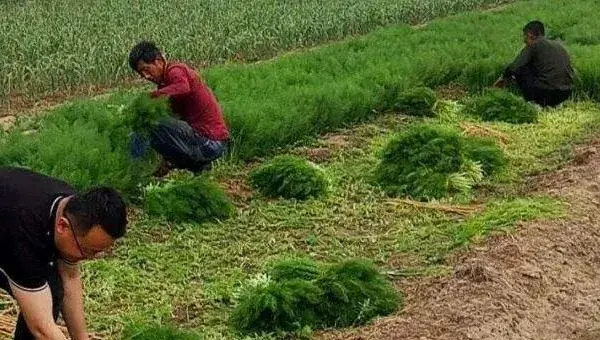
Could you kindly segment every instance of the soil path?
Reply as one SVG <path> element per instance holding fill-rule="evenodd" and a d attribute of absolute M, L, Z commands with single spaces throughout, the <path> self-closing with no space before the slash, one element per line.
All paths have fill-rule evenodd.
<path fill-rule="evenodd" d="M 420 340 L 437 339 L 459 340 L 464 339 L 518 339 L 553 340 L 564 339 L 587 340 L 600 339 L 600 138 L 587 146 L 579 149 L 573 162 L 561 170 L 534 178 L 528 183 L 530 192 L 558 197 L 569 204 L 568 218 L 562 220 L 540 221 L 521 224 L 511 236 L 496 236 L 452 258 L 450 263 L 455 269 L 451 276 L 442 278 L 414 278 L 399 284 L 407 295 L 405 309 L 398 315 L 381 319 L 366 327 L 342 332 L 328 332 L 319 335 L 319 339 L 416 339 Z"/>

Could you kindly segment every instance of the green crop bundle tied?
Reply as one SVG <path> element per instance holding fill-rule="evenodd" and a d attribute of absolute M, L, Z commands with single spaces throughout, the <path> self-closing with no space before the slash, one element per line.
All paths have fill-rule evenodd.
<path fill-rule="evenodd" d="M 500 171 L 506 167 L 507 161 L 504 152 L 493 139 L 480 137 L 470 137 L 465 138 L 464 151 L 465 156 L 471 160 L 480 164 L 485 175 L 488 176 Z"/>
<path fill-rule="evenodd" d="M 129 106 L 125 110 L 126 124 L 130 126 L 132 130 L 144 136 L 148 136 L 153 127 L 154 127 L 163 120 L 171 116 L 171 111 L 167 97 L 152 98 L 148 93 L 143 93 L 133 100 Z"/>
<path fill-rule="evenodd" d="M 530 123 L 535 123 L 538 119 L 538 112 L 534 106 L 524 100 L 524 99 L 509 92 L 501 90 L 490 90 L 479 96 L 471 98 L 466 101 L 465 110 L 468 114 L 479 117 L 485 121 L 502 121 L 515 124 Z"/>
<path fill-rule="evenodd" d="M 264 195 L 270 197 L 282 197 L 288 199 L 293 199 L 303 200 L 312 197 L 319 197 L 323 195 L 327 192 L 329 185 L 329 180 L 325 172 L 316 165 L 304 159 L 298 157 L 286 155 L 276 157 L 252 172 L 250 176 L 252 184 L 256 188 Z"/>
<path fill-rule="evenodd" d="M 324 320 L 326 326 L 344 326 L 362 324 L 377 316 L 390 314 L 396 310 L 400 301 L 400 297 L 390 282 L 384 277 L 373 263 L 367 260 L 351 260 L 329 266 L 315 283 L 321 289 L 327 298 L 324 300 L 325 304 L 320 305 L 320 315 Z"/>
<path fill-rule="evenodd" d="M 381 161 L 375 172 L 377 181 L 389 195 L 398 196 L 406 196 L 421 200 L 439 199 L 456 194 L 462 195 L 469 194 L 473 186 L 482 180 L 484 175 L 490 175 L 501 170 L 505 166 L 506 162 L 503 151 L 491 140 L 480 138 L 464 138 L 453 128 L 437 125 L 421 124 L 413 126 L 393 137 L 384 148 Z"/>
<path fill-rule="evenodd" d="M 395 104 L 395 109 L 399 112 L 414 116 L 423 116 L 432 117 L 436 115 L 435 110 L 437 100 L 435 92 L 431 89 L 427 87 L 418 87 L 412 89 L 406 90 L 400 93 Z"/>
<path fill-rule="evenodd" d="M 373 263 L 365 260 L 351 260 L 331 265 L 327 265 L 306 259 L 286 259 L 269 265 L 266 273 L 251 281 L 240 289 L 237 305 L 229 321 L 238 332 L 246 334 L 268 332 L 297 332 L 306 329 L 317 329 L 333 327 L 343 327 L 362 324 L 377 316 L 389 314 L 396 310 L 402 301 L 401 297 Z"/>
<path fill-rule="evenodd" d="M 160 216 L 169 220 L 179 222 L 193 222 L 200 223 L 213 220 L 225 219 L 231 216 L 235 210 L 234 207 L 226 195 L 217 184 L 214 183 L 204 176 L 182 176 L 181 178 L 175 179 L 171 179 L 159 184 L 151 184 L 147 186 L 144 191 L 144 201 L 146 209 L 149 215 L 154 216 Z"/>
<path fill-rule="evenodd" d="M 323 292 L 314 282 L 305 280 L 293 279 L 294 280 L 274 281 L 270 280 L 263 284 L 247 288 L 241 296 L 237 305 L 231 316 L 230 321 L 233 327 L 239 332 L 248 334 L 266 332 L 289 332 L 298 331 L 305 327 L 319 328 L 320 318 L 318 305 L 322 302 Z"/>
<path fill-rule="evenodd" d="M 463 163 L 462 152 L 462 139 L 456 130 L 448 127 L 425 124 L 421 124 L 413 126 L 393 137 L 384 148 L 381 161 L 376 170 L 376 179 L 389 195 L 409 196 L 415 199 L 425 200 L 430 199 L 437 199 L 447 196 L 450 190 L 448 178 L 450 174 L 460 172 Z"/>
<path fill-rule="evenodd" d="M 283 259 L 267 265 L 267 273 L 272 279 L 277 281 L 286 280 L 298 279 L 311 280 L 317 278 L 319 275 L 319 269 L 316 262 L 305 258 L 291 258 L 287 259 Z"/>

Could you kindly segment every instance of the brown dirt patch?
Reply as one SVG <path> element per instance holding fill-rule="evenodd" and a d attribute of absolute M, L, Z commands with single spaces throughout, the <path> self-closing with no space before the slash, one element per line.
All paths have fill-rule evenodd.
<path fill-rule="evenodd" d="M 446 213 L 464 216 L 473 214 L 480 211 L 484 209 L 484 206 L 479 204 L 463 205 L 458 205 L 444 204 L 433 202 L 424 202 L 416 201 L 408 199 L 389 199 L 387 203 L 394 206 L 402 208 L 402 206 L 406 206 L 417 209 L 438 211 Z"/>
<path fill-rule="evenodd" d="M 461 122 L 460 125 L 464 135 L 472 137 L 477 137 L 490 138 L 495 139 L 500 146 L 504 147 L 510 142 L 510 138 L 506 134 L 502 132 L 480 124 L 469 122 Z"/>
<path fill-rule="evenodd" d="M 435 91 L 438 98 L 448 100 L 458 100 L 464 97 L 468 94 L 467 88 L 463 85 L 454 83 L 451 83 L 446 85 L 442 85 L 435 88 Z"/>
<path fill-rule="evenodd" d="M 329 149 L 336 150 L 351 148 L 355 146 L 359 141 L 349 132 L 345 133 L 341 132 L 336 134 L 329 134 L 324 137 L 321 141 L 321 143 L 325 144 Z"/>
<path fill-rule="evenodd" d="M 322 135 L 317 141 L 316 146 L 295 148 L 292 153 L 302 156 L 316 163 L 323 163 L 331 160 L 341 151 L 355 150 L 367 147 L 374 137 L 388 134 L 407 124 L 411 120 L 407 116 L 391 113 L 376 116 L 372 121 L 357 125 L 351 128 L 342 129 Z"/>
<path fill-rule="evenodd" d="M 193 301 L 189 302 L 183 302 L 175 304 L 173 314 L 172 321 L 178 324 L 189 324 L 193 320 L 201 318 L 206 312 L 202 306 L 198 303 Z"/>
<path fill-rule="evenodd" d="M 34 115 L 39 113 L 62 105 L 70 101 L 92 97 L 95 98 L 100 98 L 118 90 L 126 90 L 139 88 L 143 85 L 149 84 L 139 77 L 130 76 L 120 81 L 116 84 L 108 85 L 94 85 L 96 84 L 76 86 L 69 89 L 65 89 L 47 92 L 40 94 L 29 94 L 17 91 L 12 91 L 7 98 L 0 99 L 0 117 L 19 115 Z"/>
<path fill-rule="evenodd" d="M 1 128 L 5 131 L 9 130 L 14 124 L 16 121 L 16 116 L 12 115 L 10 115 L 6 116 L 0 117 L 0 128 Z"/>
<path fill-rule="evenodd" d="M 569 204 L 569 218 L 565 219 L 524 223 L 511 236 L 493 236 L 486 242 L 454 256 L 449 263 L 455 268 L 453 274 L 448 277 L 407 279 L 396 283 L 407 294 L 405 310 L 398 315 L 381 319 L 364 328 L 321 333 L 319 339 L 453 339 L 566 339 L 583 340 L 600 339 L 600 229 L 600 193 L 598 185 L 600 178 L 600 154 L 594 150 L 600 145 L 596 140 L 592 145 L 577 150 L 575 160 L 564 169 L 537 177 L 529 181 L 529 188 L 535 192 L 561 198 Z"/>
<path fill-rule="evenodd" d="M 247 183 L 245 180 L 238 178 L 230 178 L 220 182 L 228 196 L 232 197 L 237 201 L 245 202 L 250 200 L 253 195 L 253 191 L 251 187 Z"/>
<path fill-rule="evenodd" d="M 294 148 L 291 153 L 307 159 L 315 163 L 324 163 L 330 161 L 333 156 L 333 153 L 331 149 L 326 147 L 317 147 L 315 148 L 305 147 Z"/>

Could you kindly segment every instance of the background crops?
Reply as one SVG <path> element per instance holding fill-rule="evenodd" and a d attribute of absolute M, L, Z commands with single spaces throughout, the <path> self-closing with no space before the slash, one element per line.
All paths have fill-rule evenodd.
<path fill-rule="evenodd" d="M 311 138 L 321 133 L 372 117 L 374 113 L 393 106 L 395 94 L 404 89 L 422 85 L 431 87 L 456 82 L 475 90 L 491 84 L 498 76 L 505 65 L 515 56 L 522 44 L 520 36 L 523 24 L 534 17 L 546 21 L 550 32 L 559 32 L 572 54 L 578 77 L 576 95 L 600 99 L 600 45 L 595 45 L 593 38 L 600 25 L 587 14 L 600 10 L 600 3 L 590 0 L 567 2 L 561 0 L 525 1 L 500 10 L 481 13 L 468 13 L 443 20 L 437 20 L 420 29 L 404 26 L 382 29 L 365 36 L 330 45 L 307 53 L 300 53 L 257 64 L 227 65 L 214 67 L 204 72 L 204 76 L 220 100 L 232 133 L 232 152 L 241 160 L 270 154 L 274 149 L 295 144 Z M 104 52 L 93 50 L 90 55 L 95 56 Z M 583 33 L 591 35 L 585 39 L 581 38 Z M 90 63 L 101 68 L 102 63 Z"/>
<path fill-rule="evenodd" d="M 31 122 L 25 120 L 15 126 L 14 130 L 8 133 L 0 133 L 0 165 L 21 166 L 65 180 L 81 191 L 95 185 L 111 185 L 131 199 L 135 199 L 140 189 L 149 180 L 156 161 L 156 154 L 150 153 L 135 161 L 129 155 L 129 134 L 132 129 L 125 123 L 123 110 L 124 106 L 112 104 L 108 101 L 86 101 L 76 102 L 59 108 L 55 114 L 48 115 Z M 128 102 L 117 95 L 110 99 L 119 102 Z"/>
<path fill-rule="evenodd" d="M 131 46 L 141 38 L 155 39 L 172 57 L 200 64 L 221 62 L 234 56 L 249 60 L 271 56 L 283 50 L 306 46 L 359 33 L 364 33 L 380 26 L 395 23 L 415 23 L 482 5 L 510 1 L 506 0 L 328 0 L 285 1 L 281 0 L 207 0 L 203 1 L 117 0 L 101 1 L 57 0 L 0 1 L 0 36 L 0 99 L 5 101 L 9 94 L 39 95 L 49 91 L 68 91 L 78 85 L 113 85 L 119 83 L 130 74 L 126 62 L 126 56 Z"/>
<path fill-rule="evenodd" d="M 330 45 L 310 53 L 282 57 L 270 62 L 251 65 L 231 65 L 212 68 L 204 74 L 221 101 L 232 130 L 235 151 L 242 159 L 267 154 L 274 148 L 296 143 L 312 136 L 373 116 L 373 112 L 381 111 L 393 106 L 394 94 L 400 90 L 422 85 L 433 87 L 454 82 L 476 91 L 492 84 L 522 47 L 522 26 L 534 17 L 547 22 L 549 28 L 571 27 L 572 36 L 565 32 L 565 44 L 570 51 L 579 77 L 576 87 L 577 95 L 600 99 L 600 67 L 600 45 L 577 44 L 578 29 L 591 33 L 600 30 L 600 25 L 587 14 L 600 10 L 600 3 L 587 0 L 568 2 L 558 0 L 525 2 L 509 6 L 500 12 L 470 13 L 443 20 L 437 20 L 420 29 L 404 26 L 382 29 L 365 36 Z M 572 17 L 580 18 L 575 24 Z"/>

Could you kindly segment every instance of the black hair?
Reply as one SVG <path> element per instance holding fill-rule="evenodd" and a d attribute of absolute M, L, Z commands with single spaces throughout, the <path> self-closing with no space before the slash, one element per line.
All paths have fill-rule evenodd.
<path fill-rule="evenodd" d="M 67 203 L 65 207 L 65 214 L 73 220 L 73 228 L 79 233 L 85 235 L 93 226 L 99 226 L 114 239 L 122 237 L 126 233 L 127 218 L 126 205 L 121 196 L 116 190 L 106 187 L 97 187 L 89 190 L 81 194 L 74 195 Z"/>
<path fill-rule="evenodd" d="M 537 21 L 532 21 L 526 24 L 522 31 L 525 33 L 530 33 L 535 36 L 537 37 L 544 36 L 545 34 L 545 29 L 544 24 L 540 21 L 535 20 Z"/>
<path fill-rule="evenodd" d="M 140 61 L 143 61 L 147 63 L 150 63 L 154 61 L 158 58 L 162 56 L 162 52 L 156 45 L 154 42 L 144 40 L 136 44 L 132 49 L 129 54 L 129 65 L 133 70 L 137 71 L 137 66 Z"/>

